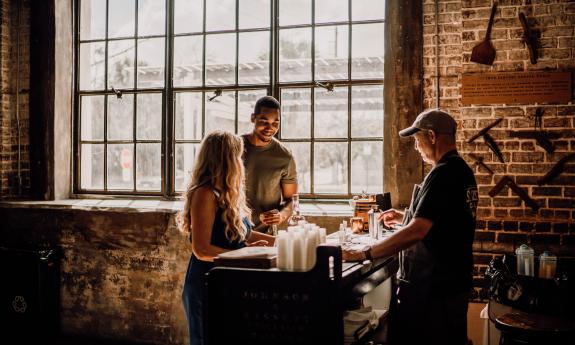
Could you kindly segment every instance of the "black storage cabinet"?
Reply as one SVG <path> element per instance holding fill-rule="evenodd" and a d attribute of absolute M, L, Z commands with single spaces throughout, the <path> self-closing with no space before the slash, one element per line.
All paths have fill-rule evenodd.
<path fill-rule="evenodd" d="M 47 249 L 39 250 L 19 249 L 0 247 L 0 319 L 2 323 L 3 335 L 13 339 L 28 339 L 32 338 L 41 339 L 51 338 L 59 333 L 60 320 L 59 313 L 60 300 L 59 296 L 60 264 L 60 251 L 56 249 Z"/>

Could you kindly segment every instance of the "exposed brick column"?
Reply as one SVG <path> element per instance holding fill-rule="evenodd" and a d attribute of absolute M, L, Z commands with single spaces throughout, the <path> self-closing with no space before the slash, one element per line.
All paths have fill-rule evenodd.
<path fill-rule="evenodd" d="M 1 0 L 0 5 L 0 100 L 1 107 L 0 118 L 0 199 L 10 199 L 29 196 L 29 137 L 28 133 L 29 123 L 29 104 L 28 100 L 29 76 L 29 0 L 23 0 L 17 1 Z M 20 179 L 18 179 L 18 157 L 20 151 Z M 19 97 L 18 121 L 16 103 Z M 20 96 L 16 97 L 17 89 L 20 89 Z M 18 135 L 18 122 L 20 126 L 20 135 Z M 18 137 L 20 137 L 20 148 L 18 144 Z"/>
<path fill-rule="evenodd" d="M 455 117 L 459 125 L 458 149 L 470 165 L 474 163 L 466 154 L 473 153 L 482 157 L 496 175 L 492 176 L 480 167 L 475 167 L 476 178 L 479 186 L 480 198 L 476 236 L 474 246 L 476 285 L 476 297 L 485 297 L 482 276 L 492 256 L 511 252 L 522 243 L 529 243 L 539 255 L 544 250 L 550 250 L 559 255 L 563 268 L 572 264 L 575 253 L 575 163 L 567 164 L 565 172 L 548 185 L 538 187 L 536 180 L 541 177 L 562 157 L 575 150 L 575 106 L 570 104 L 550 105 L 521 104 L 515 105 L 462 106 L 460 92 L 462 74 L 482 72 L 511 72 L 548 69 L 567 71 L 575 71 L 575 4 L 558 1 L 530 1 L 528 6 L 524 1 L 500 0 L 490 40 L 498 53 L 492 67 L 470 62 L 471 49 L 484 38 L 492 4 L 492 0 L 456 1 L 439 1 L 439 36 L 435 37 L 436 21 L 434 0 L 424 0 L 424 107 L 436 107 L 436 64 L 439 63 L 440 106 Z M 533 128 L 536 108 L 544 109 L 542 125 L 543 130 L 559 133 L 561 138 L 553 141 L 556 153 L 548 154 L 532 140 L 511 138 L 507 135 L 509 130 Z M 518 15 L 521 10 L 533 21 L 541 32 L 539 58 L 537 65 L 530 64 L 527 48 L 521 40 L 522 30 Z M 532 211 L 507 187 L 494 198 L 489 197 L 488 192 L 503 175 L 508 175 L 542 206 L 538 211 Z M 500 163 L 481 140 L 469 144 L 465 141 L 479 130 L 501 116 L 504 121 L 490 132 L 501 148 L 506 163 Z"/>

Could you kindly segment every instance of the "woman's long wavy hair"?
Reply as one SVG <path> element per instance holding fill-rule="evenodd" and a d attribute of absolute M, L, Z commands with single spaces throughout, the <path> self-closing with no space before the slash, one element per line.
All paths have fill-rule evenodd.
<path fill-rule="evenodd" d="M 185 206 L 178 218 L 181 231 L 191 233 L 191 212 L 190 207 L 192 195 L 197 188 L 204 186 L 208 186 L 218 191 L 220 195 L 217 202 L 223 209 L 222 219 L 225 225 L 225 235 L 228 240 L 233 241 L 237 239 L 245 240 L 246 230 L 241 219 L 245 216 L 249 218 L 251 212 L 247 206 L 244 185 L 244 166 L 242 160 L 242 155 L 244 150 L 243 139 L 229 132 L 217 130 L 208 134 L 203 140 L 192 171 L 191 178 L 185 194 Z"/>

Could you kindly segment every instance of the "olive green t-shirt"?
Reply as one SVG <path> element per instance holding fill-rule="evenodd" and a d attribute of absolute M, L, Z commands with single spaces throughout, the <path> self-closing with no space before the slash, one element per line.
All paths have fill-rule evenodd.
<path fill-rule="evenodd" d="M 252 211 L 252 221 L 255 226 L 255 230 L 267 232 L 267 227 L 260 224 L 259 215 L 263 212 L 275 209 L 279 210 L 282 202 L 282 184 L 297 184 L 296 164 L 290 150 L 274 138 L 270 143 L 265 146 L 254 146 L 249 142 L 248 135 L 243 135 L 245 149 L 243 158 L 246 174 L 246 195 L 248 204 Z"/>

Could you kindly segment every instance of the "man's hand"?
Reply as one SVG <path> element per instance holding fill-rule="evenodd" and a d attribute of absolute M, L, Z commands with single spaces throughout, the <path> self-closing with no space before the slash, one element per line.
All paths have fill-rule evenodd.
<path fill-rule="evenodd" d="M 385 226 L 390 227 L 394 226 L 394 225 L 402 223 L 404 217 L 404 213 L 395 209 L 389 209 L 389 210 L 382 212 L 379 217 L 379 220 L 383 222 Z"/>
<path fill-rule="evenodd" d="M 266 240 L 260 240 L 252 242 L 248 242 L 247 241 L 246 246 L 251 247 L 268 246 L 270 246 L 268 241 Z"/>
<path fill-rule="evenodd" d="M 281 213 L 276 209 L 264 212 L 259 215 L 259 218 L 262 223 L 266 225 L 277 225 L 281 223 L 283 221 Z"/>
<path fill-rule="evenodd" d="M 348 246 L 342 246 L 342 256 L 343 260 L 348 261 L 362 261 L 366 260 L 365 251 L 364 253 L 365 248 L 358 249 L 357 246 L 350 247 Z"/>

